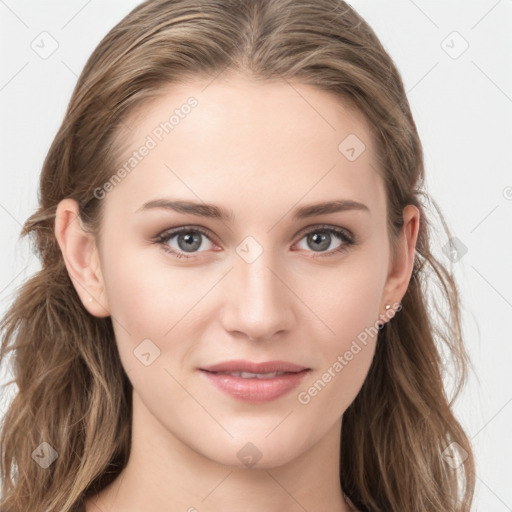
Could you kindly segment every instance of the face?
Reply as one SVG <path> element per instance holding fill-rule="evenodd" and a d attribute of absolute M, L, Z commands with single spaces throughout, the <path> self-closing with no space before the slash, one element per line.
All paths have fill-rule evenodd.
<path fill-rule="evenodd" d="M 273 82 L 256 83 L 233 75 L 228 78 L 174 86 L 125 121 L 130 130 L 124 134 L 127 149 L 119 167 L 126 169 L 96 194 L 104 200 L 105 218 L 99 252 L 105 304 L 112 318 L 121 360 L 134 388 L 135 411 L 150 419 L 165 435 L 213 461 L 240 466 L 245 454 L 259 459 L 258 467 L 271 467 L 295 459 L 333 431 L 339 433 L 343 412 L 352 403 L 365 379 L 375 351 L 377 320 L 392 297 L 384 296 L 390 261 L 384 184 L 376 171 L 376 149 L 364 117 L 330 94 L 299 83 Z M 210 373 L 204 369 L 231 361 L 245 361 L 247 366 L 216 367 L 231 374 Z M 345 208 L 313 209 L 312 204 L 348 201 Z M 253 367 L 249 364 L 279 361 L 295 367 L 276 365 Z M 164 202 L 183 202 L 175 209 Z"/>

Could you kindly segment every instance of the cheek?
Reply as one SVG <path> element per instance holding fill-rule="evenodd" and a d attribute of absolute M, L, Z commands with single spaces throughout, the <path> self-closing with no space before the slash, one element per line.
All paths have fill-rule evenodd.
<path fill-rule="evenodd" d="M 105 282 L 112 317 L 128 329 L 142 334 L 146 329 L 161 336 L 168 331 L 205 292 L 204 277 L 196 275 L 189 269 L 180 269 L 166 264 L 165 255 L 159 247 L 132 248 L 127 244 L 128 248 L 122 252 L 124 256 L 117 260 L 111 259 L 106 262 Z"/>
<path fill-rule="evenodd" d="M 331 335 L 325 338 L 333 340 L 328 344 L 334 349 L 342 349 L 366 329 L 375 326 L 379 316 L 379 309 L 382 295 L 383 279 L 377 262 L 373 263 L 361 257 L 352 264 L 344 266 L 330 278 L 326 286 L 310 294 L 310 299 L 311 309 L 316 312 L 329 328 Z"/>
<path fill-rule="evenodd" d="M 123 251 L 123 257 L 116 260 L 110 259 L 105 266 L 106 270 L 104 277 L 106 289 L 113 325 L 121 359 L 127 373 L 134 367 L 140 366 L 140 362 L 135 359 L 136 350 L 143 342 L 153 358 L 162 350 L 162 342 L 163 336 L 172 326 L 172 318 L 169 313 L 173 310 L 172 300 L 176 300 L 176 295 L 169 293 L 164 301 L 161 292 L 161 273 L 156 271 L 151 265 L 143 264 L 133 251 Z"/>
<path fill-rule="evenodd" d="M 298 402 L 304 405 L 316 403 L 321 412 L 320 404 L 328 402 L 333 418 L 342 414 L 358 393 L 365 379 L 373 359 L 377 339 L 379 331 L 377 325 L 382 288 L 378 265 L 365 264 L 362 258 L 348 270 L 348 265 L 339 272 L 338 277 L 333 279 L 323 293 L 317 292 L 310 294 L 310 302 L 306 301 L 322 320 L 321 326 L 322 334 L 317 331 L 317 339 L 323 340 L 317 344 L 317 349 L 322 355 L 322 364 L 305 386 L 301 386 L 302 395 L 298 395 Z M 367 271 L 373 267 L 373 272 Z"/>
<path fill-rule="evenodd" d="M 314 418 L 319 414 L 324 416 L 326 420 L 331 422 L 340 417 L 353 401 L 357 395 L 366 378 L 374 356 L 379 330 L 374 319 L 372 303 L 378 304 L 374 293 L 363 293 L 360 289 L 358 294 L 343 302 L 335 311 L 330 319 L 330 328 L 335 332 L 322 337 L 322 341 L 317 344 L 317 350 L 322 354 L 321 358 L 322 364 L 317 367 L 311 377 L 300 389 L 297 394 L 297 402 L 308 409 Z"/>
<path fill-rule="evenodd" d="M 165 264 L 164 255 L 158 264 L 147 264 L 148 257 L 142 258 L 133 253 L 126 252 L 124 257 L 119 262 L 111 260 L 106 266 L 105 281 L 112 319 L 120 356 L 127 373 L 133 370 L 140 370 L 142 354 L 150 354 L 149 359 L 160 365 L 168 366 L 170 361 L 181 358 L 188 349 L 198 327 L 204 321 L 201 301 L 218 280 L 218 275 L 206 276 L 196 269 L 178 269 Z"/>
<path fill-rule="evenodd" d="M 344 352 L 337 353 L 322 370 L 314 375 L 307 384 L 300 389 L 297 394 L 297 401 L 304 412 L 311 418 L 322 418 L 326 423 L 330 424 L 341 417 L 357 396 L 367 376 L 375 351 L 375 339 L 364 344 L 356 341 L 350 344 Z"/>

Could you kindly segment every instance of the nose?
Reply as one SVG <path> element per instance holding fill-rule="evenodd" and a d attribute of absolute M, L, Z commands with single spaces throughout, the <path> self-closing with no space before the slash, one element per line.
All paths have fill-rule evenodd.
<path fill-rule="evenodd" d="M 288 285 L 286 271 L 271 258 L 270 251 L 264 251 L 255 261 L 249 262 L 237 256 L 234 261 L 234 266 L 224 281 L 223 292 L 222 322 L 224 329 L 234 335 L 239 336 L 243 335 L 253 340 L 269 340 L 290 330 L 296 321 L 295 308 L 297 301 L 292 291 L 293 286 Z"/>

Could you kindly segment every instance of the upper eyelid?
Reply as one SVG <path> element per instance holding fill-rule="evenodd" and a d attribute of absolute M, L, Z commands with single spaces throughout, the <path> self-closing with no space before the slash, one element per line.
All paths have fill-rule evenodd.
<path fill-rule="evenodd" d="M 321 231 L 322 229 L 336 231 L 341 232 L 345 234 L 352 239 L 356 238 L 352 231 L 347 228 L 340 226 L 336 226 L 328 224 L 324 224 L 320 223 L 321 224 L 311 224 L 303 228 L 297 232 L 296 236 L 312 231 L 316 230 Z"/>
<path fill-rule="evenodd" d="M 317 230 L 319 231 L 323 229 L 338 232 L 337 235 L 345 235 L 352 242 L 357 242 L 357 238 L 352 231 L 344 227 L 327 224 L 310 224 L 302 228 L 295 234 L 293 238 L 304 235 L 311 231 Z M 208 237 L 212 242 L 216 243 L 216 236 L 207 228 L 201 226 L 191 225 L 185 225 L 165 230 L 155 237 L 157 239 L 172 238 L 182 232 L 191 231 L 197 231 Z"/>

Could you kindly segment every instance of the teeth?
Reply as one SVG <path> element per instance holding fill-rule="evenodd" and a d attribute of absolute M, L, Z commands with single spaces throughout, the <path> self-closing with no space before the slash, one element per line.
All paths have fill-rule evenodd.
<path fill-rule="evenodd" d="M 283 375 L 285 372 L 278 371 L 267 373 L 257 373 L 245 372 L 221 372 L 220 373 L 237 377 L 248 378 L 266 379 L 273 378 L 279 375 Z"/>

